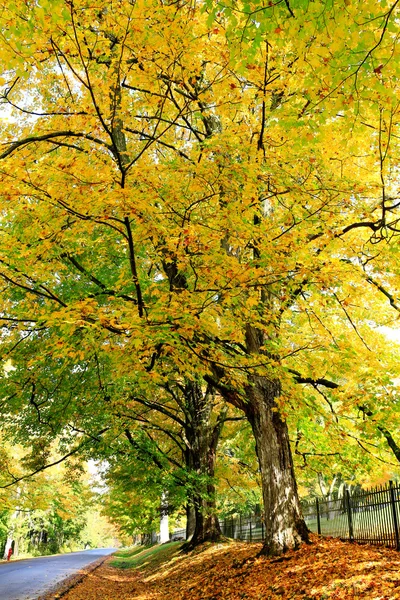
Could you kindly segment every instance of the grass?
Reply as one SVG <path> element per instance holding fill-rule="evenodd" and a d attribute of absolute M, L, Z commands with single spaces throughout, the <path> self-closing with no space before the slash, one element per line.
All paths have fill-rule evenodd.
<path fill-rule="evenodd" d="M 148 546 L 144 548 L 140 546 L 120 551 L 115 554 L 110 562 L 110 566 L 122 569 L 135 569 L 144 568 L 153 570 L 158 569 L 161 564 L 174 558 L 179 553 L 182 543 L 180 542 L 170 542 L 165 544 L 159 545 Z"/>

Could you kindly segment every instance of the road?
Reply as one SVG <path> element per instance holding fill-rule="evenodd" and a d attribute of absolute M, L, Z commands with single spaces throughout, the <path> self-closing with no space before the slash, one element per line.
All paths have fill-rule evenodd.
<path fill-rule="evenodd" d="M 0 600 L 33 600 L 82 568 L 116 551 L 116 549 L 108 548 L 83 551 L 53 556 L 41 557 L 23 560 L 11 560 L 10 562 L 0 563 Z"/>

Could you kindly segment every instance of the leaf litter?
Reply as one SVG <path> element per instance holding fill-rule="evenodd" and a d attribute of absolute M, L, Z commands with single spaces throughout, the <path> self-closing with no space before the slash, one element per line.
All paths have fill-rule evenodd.
<path fill-rule="evenodd" d="M 119 568 L 110 564 L 116 560 L 111 558 L 66 594 L 62 596 L 63 600 L 251 600 L 326 600 L 330 599 L 343 600 L 400 600 L 400 554 L 393 549 L 343 542 L 337 539 L 325 538 L 313 535 L 311 545 L 304 544 L 299 551 L 290 551 L 279 559 L 258 556 L 262 545 L 236 542 L 202 546 L 189 554 L 182 552 L 176 544 L 167 545 L 159 561 L 143 561 L 135 568 Z"/>

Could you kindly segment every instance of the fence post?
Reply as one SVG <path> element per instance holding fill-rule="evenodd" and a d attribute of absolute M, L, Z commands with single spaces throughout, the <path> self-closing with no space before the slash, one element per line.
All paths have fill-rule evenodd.
<path fill-rule="evenodd" d="M 389 480 L 389 484 L 390 488 L 389 487 L 391 505 L 392 509 L 393 522 L 396 542 L 396 549 L 400 551 L 399 529 L 397 515 L 395 502 L 395 498 L 393 486 L 393 482 Z"/>
<path fill-rule="evenodd" d="M 351 542 L 354 540 L 353 522 L 352 517 L 351 509 L 350 494 L 348 489 L 346 489 L 345 492 L 345 501 L 347 512 L 348 519 L 349 533 L 349 538 Z"/>
<path fill-rule="evenodd" d="M 231 526 L 232 536 L 231 534 L 232 539 L 235 539 L 235 535 L 234 520 L 232 516 L 231 521 Z"/>
<path fill-rule="evenodd" d="M 262 536 L 262 540 L 264 540 L 264 524 L 263 517 L 261 521 Z"/>
<path fill-rule="evenodd" d="M 240 512 L 239 517 L 239 538 L 241 541 L 242 537 L 242 517 Z"/>
<path fill-rule="evenodd" d="M 320 511 L 319 502 L 318 498 L 316 498 L 316 502 L 317 520 L 317 531 L 320 536 L 321 534 L 321 530 Z"/>
<path fill-rule="evenodd" d="M 251 515 L 249 520 L 250 526 L 250 532 L 249 530 L 250 536 L 250 542 L 252 542 L 252 526 Z"/>

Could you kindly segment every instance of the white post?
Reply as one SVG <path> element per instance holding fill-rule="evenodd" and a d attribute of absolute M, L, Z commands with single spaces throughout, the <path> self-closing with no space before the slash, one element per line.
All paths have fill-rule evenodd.
<path fill-rule="evenodd" d="M 161 544 L 169 541 L 170 538 L 169 533 L 168 503 L 166 493 L 163 493 L 161 498 L 160 523 L 160 542 Z"/>

